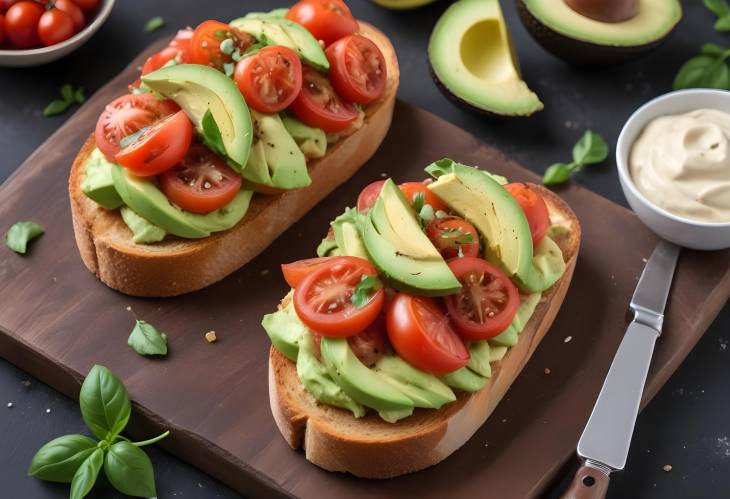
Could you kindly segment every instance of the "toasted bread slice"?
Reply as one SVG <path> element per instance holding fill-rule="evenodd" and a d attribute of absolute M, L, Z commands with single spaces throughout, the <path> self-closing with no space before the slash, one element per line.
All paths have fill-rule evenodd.
<path fill-rule="evenodd" d="M 517 345 L 511 348 L 502 360 L 492 364 L 492 376 L 486 386 L 476 393 L 458 392 L 456 401 L 437 410 L 417 408 L 413 415 L 394 424 L 386 422 L 373 412 L 360 419 L 353 417 L 351 412 L 317 402 L 302 386 L 298 378 L 295 364 L 272 347 L 269 360 L 269 389 L 271 409 L 278 427 L 290 446 L 303 449 L 307 460 L 329 471 L 348 472 L 363 478 L 389 478 L 423 469 L 440 462 L 464 444 L 487 419 L 522 369 L 551 325 L 563 301 L 572 277 L 580 245 L 581 231 L 577 218 L 564 201 L 547 189 L 533 185 L 542 194 L 548 205 L 552 223 L 568 229 L 554 239 L 561 249 L 566 263 L 566 271 L 559 281 L 543 294 L 543 298 L 521 334 Z"/>
<path fill-rule="evenodd" d="M 73 163 L 69 180 L 69 191 L 75 237 L 84 265 L 109 286 L 128 295 L 157 297 L 178 295 L 206 287 L 233 272 L 259 254 L 282 233 L 333 190 L 353 175 L 377 150 L 390 126 L 400 75 L 395 50 L 386 36 L 368 23 L 360 23 L 361 33 L 375 42 L 384 54 L 387 66 L 388 80 L 382 97 L 364 108 L 365 118 L 362 126 L 330 147 L 323 158 L 308 161 L 308 167 L 312 182 L 310 186 L 273 196 L 255 195 L 246 216 L 232 229 L 197 240 L 168 236 L 163 242 L 151 244 L 137 244 L 132 241 L 132 234 L 117 211 L 106 210 L 85 196 L 81 190 L 85 162 L 95 146 L 93 134 L 84 144 Z"/>

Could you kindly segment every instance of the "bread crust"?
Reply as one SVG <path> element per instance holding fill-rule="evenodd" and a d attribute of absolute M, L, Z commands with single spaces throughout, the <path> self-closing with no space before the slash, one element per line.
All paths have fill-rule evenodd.
<path fill-rule="evenodd" d="M 386 59 L 388 79 L 384 95 L 364 109 L 365 117 L 363 126 L 330 147 L 325 157 L 307 162 L 312 182 L 310 186 L 274 196 L 255 195 L 246 216 L 232 229 L 198 240 L 188 240 L 171 236 L 156 244 L 135 244 L 118 211 L 106 210 L 85 196 L 81 190 L 85 161 L 96 146 L 93 134 L 84 144 L 73 162 L 69 179 L 69 192 L 75 239 L 85 266 L 109 287 L 133 296 L 156 297 L 175 296 L 203 288 L 224 278 L 258 255 L 282 233 L 337 187 L 351 177 L 377 150 L 390 127 L 400 75 L 396 53 L 386 35 L 367 23 L 360 22 L 361 34 L 373 40 L 380 48 Z"/>
<path fill-rule="evenodd" d="M 543 194 L 553 220 L 570 229 L 567 233 L 556 239 L 566 262 L 566 271 L 559 281 L 543 294 L 543 298 L 521 334 L 517 345 L 510 348 L 502 360 L 492 363 L 492 376 L 485 387 L 476 393 L 459 392 L 456 401 L 437 410 L 417 408 L 413 415 L 395 424 L 385 422 L 372 412 L 360 419 L 353 418 L 351 412 L 317 402 L 303 387 L 299 381 L 295 364 L 271 346 L 269 361 L 269 390 L 272 413 L 279 429 L 292 448 L 303 448 L 307 460 L 329 471 L 347 472 L 363 478 L 389 478 L 423 469 L 438 463 L 462 446 L 484 423 L 495 408 L 529 359 L 550 327 L 563 301 L 571 281 L 580 246 L 581 230 L 575 214 L 561 198 L 541 186 L 530 184 Z"/>

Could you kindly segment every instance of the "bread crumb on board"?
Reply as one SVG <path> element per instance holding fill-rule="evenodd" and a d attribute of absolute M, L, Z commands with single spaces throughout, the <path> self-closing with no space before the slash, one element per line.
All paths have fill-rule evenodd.
<path fill-rule="evenodd" d="M 551 372 L 552 371 L 548 368 L 545 368 L 544 370 L 544 374 L 549 375 Z"/>
<path fill-rule="evenodd" d="M 211 330 L 212 331 L 208 331 L 205 335 L 205 338 L 207 342 L 212 343 L 217 341 L 217 336 L 215 331 Z"/>
<path fill-rule="evenodd" d="M 571 341 L 572 340 L 572 336 L 568 336 L 566 337 L 565 337 L 563 341 L 565 342 L 563 343 L 567 343 Z"/>
<path fill-rule="evenodd" d="M 667 464 L 663 466 L 663 470 L 666 472 L 670 472 L 673 468 L 672 466 L 673 465 Z"/>

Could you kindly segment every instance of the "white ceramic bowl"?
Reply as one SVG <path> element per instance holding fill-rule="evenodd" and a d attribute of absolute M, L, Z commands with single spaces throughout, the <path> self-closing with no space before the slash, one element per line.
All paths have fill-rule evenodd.
<path fill-rule="evenodd" d="M 102 0 L 102 4 L 99 8 L 95 18 L 78 33 L 63 42 L 46 47 L 20 50 L 9 49 L 5 50 L 0 50 L 0 66 L 11 67 L 22 67 L 42 65 L 56 60 L 70 53 L 78 48 L 86 42 L 101 26 L 106 20 L 111 12 L 115 0 Z"/>
<path fill-rule="evenodd" d="M 702 108 L 708 108 L 730 113 L 730 92 L 710 89 L 691 89 L 671 92 L 649 101 L 632 114 L 625 124 L 619 136 L 616 151 L 616 160 L 619 178 L 624 194 L 630 206 L 642 221 L 660 237 L 685 247 L 703 250 L 716 250 L 730 247 L 730 223 L 709 223 L 688 219 L 671 213 L 655 205 L 640 192 L 635 185 L 629 171 L 628 160 L 633 144 L 648 123 L 655 118 L 662 116 L 683 113 Z"/>

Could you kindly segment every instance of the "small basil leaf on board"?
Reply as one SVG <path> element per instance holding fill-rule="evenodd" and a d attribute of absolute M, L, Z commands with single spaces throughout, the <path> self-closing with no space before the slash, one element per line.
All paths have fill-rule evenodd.
<path fill-rule="evenodd" d="M 605 160 L 608 155 L 608 146 L 600 135 L 588 130 L 575 145 L 572 152 L 573 161 L 579 165 L 583 165 L 599 163 Z"/>
<path fill-rule="evenodd" d="M 91 370 L 82 385 L 79 397 L 79 402 L 83 419 L 87 426 L 95 436 L 101 439 L 118 435 L 127 425 L 131 411 L 131 406 L 127 391 L 122 382 L 107 368 L 96 364 Z"/>
<path fill-rule="evenodd" d="M 74 91 L 74 99 L 76 103 L 80 104 L 84 102 L 85 102 L 85 96 L 83 87 L 80 87 Z"/>
<path fill-rule="evenodd" d="M 128 495 L 142 497 L 156 497 L 156 491 L 152 464 L 146 453 L 137 447 L 126 441 L 120 441 L 110 446 L 104 460 L 104 468 L 105 474 L 109 481 L 118 491 Z"/>
<path fill-rule="evenodd" d="M 680 69 L 674 81 L 673 86 L 675 90 L 687 88 L 714 88 L 730 90 L 730 73 L 725 62 L 726 53 L 724 52 L 717 57 L 710 55 L 700 55 L 692 58 L 685 63 Z"/>
<path fill-rule="evenodd" d="M 71 484 L 70 495 L 70 499 L 82 499 L 90 492 L 97 478 L 104 461 L 104 451 L 97 447 L 79 467 L 73 477 Z"/>
<path fill-rule="evenodd" d="M 167 345 L 166 336 L 162 334 L 153 326 L 143 321 L 137 320 L 135 325 L 128 339 L 128 345 L 140 355 L 167 355 Z"/>
<path fill-rule="evenodd" d="M 545 172 L 543 178 L 543 185 L 554 185 L 563 183 L 569 180 L 573 171 L 573 167 L 570 165 L 562 163 L 557 163 L 550 166 Z"/>
<path fill-rule="evenodd" d="M 363 276 L 353 292 L 351 299 L 353 305 L 357 308 L 361 308 L 365 306 L 370 302 L 371 298 L 378 290 L 382 289 L 383 285 L 379 278 L 373 275 L 363 275 Z"/>
<path fill-rule="evenodd" d="M 203 140 L 207 146 L 220 155 L 227 157 L 220 130 L 210 110 L 207 110 L 201 121 Z"/>
<path fill-rule="evenodd" d="M 165 24 L 164 18 L 157 16 L 148 20 L 143 31 L 148 32 L 152 32 L 163 27 Z"/>
<path fill-rule="evenodd" d="M 716 22 L 714 26 L 715 30 L 719 32 L 726 32 L 730 31 L 730 15 L 726 15 L 726 16 L 719 18 Z"/>
<path fill-rule="evenodd" d="M 726 0 L 704 0 L 704 5 L 713 13 L 717 16 L 720 17 L 724 16 L 730 13 L 730 8 Z"/>
<path fill-rule="evenodd" d="M 67 110 L 71 103 L 68 101 L 58 99 L 49 103 L 43 111 L 43 115 L 47 117 L 53 116 L 61 114 Z"/>
<path fill-rule="evenodd" d="M 65 102 L 72 103 L 74 100 L 74 90 L 71 84 L 65 84 L 61 87 L 60 92 L 61 96 Z"/>
<path fill-rule="evenodd" d="M 43 227 L 36 223 L 29 221 L 20 221 L 11 226 L 5 236 L 5 240 L 7 247 L 19 254 L 26 254 L 28 243 L 33 239 L 43 234 L 44 230 Z"/>
<path fill-rule="evenodd" d="M 94 451 L 97 447 L 97 442 L 87 436 L 72 434 L 56 438 L 42 446 L 36 453 L 32 460 L 28 470 L 29 475 L 42 480 L 49 481 L 67 483 L 71 482 L 78 468 Z"/>
<path fill-rule="evenodd" d="M 716 44 L 712 43 L 707 43 L 702 46 L 701 51 L 702 54 L 720 57 L 723 55 L 724 49 Z"/>

